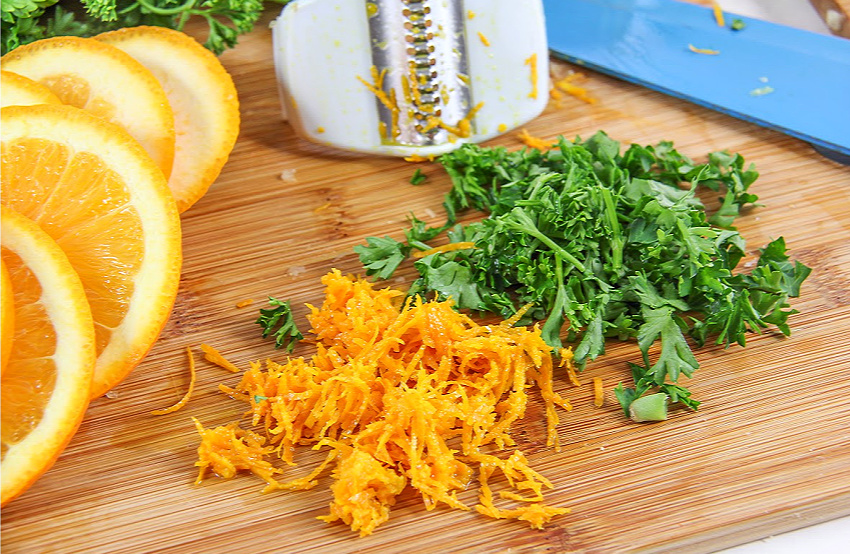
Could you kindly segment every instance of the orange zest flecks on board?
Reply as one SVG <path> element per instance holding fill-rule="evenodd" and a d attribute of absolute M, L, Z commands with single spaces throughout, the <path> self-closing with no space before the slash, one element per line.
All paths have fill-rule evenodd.
<path fill-rule="evenodd" d="M 238 308 L 243 308 L 253 304 L 254 300 L 250 298 L 249 298 L 239 301 L 234 305 Z"/>
<path fill-rule="evenodd" d="M 534 148 L 540 150 L 547 151 L 551 148 L 553 143 L 544 139 L 530 135 L 527 130 L 523 128 L 517 136 L 522 143 L 531 148 Z"/>
<path fill-rule="evenodd" d="M 476 248 L 474 242 L 454 242 L 422 251 L 413 252 L 412 257 L 417 258 L 422 258 L 432 254 L 446 252 Z"/>
<path fill-rule="evenodd" d="M 201 350 L 204 352 L 204 356 L 206 360 L 227 370 L 235 373 L 240 371 L 238 367 L 222 356 L 218 350 L 211 346 L 205 343 L 200 345 Z"/>
<path fill-rule="evenodd" d="M 530 93 L 528 95 L 531 99 L 536 99 L 538 94 L 538 89 L 537 84 L 538 80 L 537 57 L 536 53 L 532 53 L 524 62 L 524 65 L 530 66 L 530 79 L 532 88 Z"/>
<path fill-rule="evenodd" d="M 593 402 L 596 407 L 602 407 L 604 404 L 604 394 L 603 383 L 602 378 L 597 376 L 592 378 L 593 386 Z"/>
<path fill-rule="evenodd" d="M 317 353 L 311 358 L 288 358 L 285 363 L 252 363 L 236 387 L 220 387 L 233 398 L 250 404 L 251 424 L 264 430 L 265 442 L 235 426 L 205 436 L 198 462 L 203 471 L 218 462 L 229 477 L 234 467 L 251 470 L 269 483 L 267 489 L 282 488 L 267 465 L 254 463 L 253 454 L 264 460 L 274 452 L 283 462 L 293 465 L 296 447 L 329 448 L 335 455 L 333 462 L 330 513 L 319 518 L 329 522 L 340 520 L 364 537 L 386 520 L 400 492 L 409 486 L 419 492 L 428 510 L 443 504 L 457 509 L 470 510 L 458 497 L 478 471 L 481 493 L 476 511 L 492 517 L 523 520 L 538 528 L 568 509 L 543 505 L 543 490 L 553 485 L 531 467 L 511 436 L 510 430 L 524 415 L 531 386 L 537 385 L 547 413 L 547 444 L 557 447 L 557 407 L 569 410 L 569 404 L 552 389 L 554 364 L 551 349 L 543 340 L 539 328 L 479 324 L 453 308 L 452 302 L 410 299 L 402 304 L 403 293 L 389 288 L 376 290 L 371 283 L 333 271 L 324 277 L 325 298 L 320 308 L 308 305 L 311 330 L 317 341 Z M 491 475 L 498 470 L 504 478 L 497 506 L 490 488 Z M 229 466 L 217 457 L 238 457 Z M 506 458 L 496 455 L 509 448 Z"/>
<path fill-rule="evenodd" d="M 479 31 L 477 34 L 479 39 L 481 42 L 485 47 L 489 47 L 490 43 L 486 36 L 481 32 Z"/>
<path fill-rule="evenodd" d="M 699 48 L 693 45 L 694 44 L 689 44 L 688 47 L 689 50 L 695 53 L 706 55 L 717 55 L 720 53 L 719 50 L 703 48 Z"/>
<path fill-rule="evenodd" d="M 403 158 L 405 161 L 417 163 L 422 162 L 426 162 L 426 161 L 430 162 L 434 161 L 435 157 L 434 155 L 423 156 L 415 154 Z"/>
<path fill-rule="evenodd" d="M 174 412 L 178 410 L 187 404 L 193 392 L 196 380 L 196 372 L 194 356 L 190 347 L 186 347 L 186 351 L 189 363 L 190 381 L 187 390 L 182 398 L 176 404 L 164 409 L 154 410 L 150 412 L 153 415 L 162 415 Z"/>
<path fill-rule="evenodd" d="M 712 8 L 714 17 L 716 22 L 719 27 L 725 27 L 725 21 L 724 14 L 722 8 L 716 0 L 712 2 Z"/>
<path fill-rule="evenodd" d="M 558 99 L 555 93 L 559 91 L 566 93 L 580 100 L 589 104 L 594 104 L 598 101 L 595 97 L 591 96 L 585 88 L 575 84 L 574 82 L 586 80 L 586 76 L 578 71 L 567 75 L 559 79 L 553 81 L 553 88 L 549 95 L 554 98 Z"/>

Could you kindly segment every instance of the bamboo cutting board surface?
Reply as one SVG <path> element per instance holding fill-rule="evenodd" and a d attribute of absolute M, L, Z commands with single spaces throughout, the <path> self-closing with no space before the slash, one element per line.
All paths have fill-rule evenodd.
<path fill-rule="evenodd" d="M 575 406 L 559 425 L 561 452 L 546 447 L 542 405 L 534 395 L 524 421 L 513 434 L 534 467 L 554 483 L 546 502 L 573 509 L 538 532 L 517 521 L 501 521 L 442 507 L 429 512 L 410 490 L 403 492 L 388 521 L 367 538 L 359 538 L 344 525 L 319 522 L 331 499 L 327 475 L 310 491 L 261 494 L 263 483 L 251 475 L 193 485 L 198 438 L 189 416 L 211 427 L 238 419 L 244 406 L 218 392 L 218 383 L 235 384 L 239 378 L 198 358 L 198 383 L 186 408 L 163 417 L 148 414 L 179 400 L 189 381 L 184 348 L 209 342 L 242 367 L 255 360 L 283 358 L 254 322 L 268 295 L 291 300 L 301 327 L 306 330 L 304 303 L 322 302 L 321 276 L 334 267 L 355 274 L 362 269 L 351 248 L 373 234 L 401 237 L 409 212 L 433 224 L 443 222 L 442 195 L 450 189 L 448 179 L 437 164 L 412 165 L 399 159 L 344 154 L 300 140 L 280 118 L 267 26 L 262 24 L 222 58 L 239 89 L 243 122 L 240 138 L 223 173 L 206 196 L 183 216 L 184 266 L 180 291 L 171 319 L 145 361 L 111 395 L 93 401 L 81 428 L 61 458 L 31 489 L 2 510 L 3 553 L 74 552 L 136 553 L 283 552 L 551 552 L 710 551 L 850 513 L 850 345 L 845 338 L 850 317 L 850 169 L 818 156 L 806 143 L 591 72 L 585 86 L 600 101 L 592 106 L 570 97 L 526 126 L 531 134 L 547 138 L 589 136 L 601 128 L 622 142 L 653 143 L 667 139 L 694 159 L 721 148 L 740 153 L 762 173 L 752 189 L 764 204 L 742 216 L 738 226 L 752 251 L 783 234 L 793 255 L 814 269 L 795 305 L 790 339 L 771 332 L 751 337 L 746 348 L 705 348 L 696 352 L 702 366 L 688 385 L 703 404 L 698 412 L 673 411 L 668 422 L 634 425 L 624 418 L 611 390 L 620 380 L 630 381 L 625 361 L 640 359 L 634 344 L 609 344 L 608 353 L 586 369 L 581 387 L 571 387 L 561 374 L 555 386 Z M 304 450 L 283 480 L 303 475 L 317 464 L 322 454 Z M 608 390 L 604 407 L 593 407 L 590 378 L 602 376 Z M 429 176 L 425 185 L 414 187 L 407 182 L 415 166 Z M 513 132 L 490 142 L 520 148 Z M 474 506 L 477 492 L 474 485 L 459 498 Z M 405 286 L 413 275 L 408 266 L 394 285 Z M 311 355 L 310 346 L 300 345 L 295 355 Z M 557 62 L 552 71 L 564 73 L 569 67 Z M 236 308 L 245 298 L 256 301 L 250 307 Z"/>

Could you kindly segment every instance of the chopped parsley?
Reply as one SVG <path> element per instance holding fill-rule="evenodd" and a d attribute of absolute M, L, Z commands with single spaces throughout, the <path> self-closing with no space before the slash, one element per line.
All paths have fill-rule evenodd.
<path fill-rule="evenodd" d="M 811 269 L 789 259 L 781 236 L 762 249 L 752 273 L 734 272 L 746 252 L 744 238 L 731 226 L 741 210 L 754 205 L 758 197 L 747 190 L 759 175 L 740 155 L 714 151 L 699 165 L 664 141 L 654 146 L 631 145 L 622 153 L 620 144 L 600 132 L 586 140 L 568 141 L 561 137 L 556 147 L 547 151 L 524 149 L 517 151 L 466 144 L 439 159 L 454 184 L 443 202 L 449 219 L 442 227 L 429 227 L 413 216 L 404 241 L 372 237 L 354 248 L 369 275 L 387 279 L 415 251 L 429 250 L 426 242 L 445 232 L 450 242 L 473 242 L 476 248 L 439 251 L 420 257 L 413 264 L 419 275 L 407 293 L 452 298 L 459 309 L 495 313 L 507 318 L 528 303 L 534 304 L 520 322 L 543 321 L 544 340 L 557 349 L 565 341 L 575 344 L 575 361 L 581 366 L 605 353 L 606 339 L 636 340 L 642 354 L 641 364 L 631 364 L 634 387 L 619 386 L 614 390 L 627 416 L 631 402 L 649 392 L 663 393 L 672 401 L 696 410 L 699 403 L 678 382 L 681 376 L 691 377 L 699 365 L 690 345 L 701 346 L 711 339 L 719 345 L 745 344 L 747 335 L 772 325 L 786 335 L 791 334 L 786 318 L 795 311 L 788 304 Z M 719 206 L 710 216 L 697 193 L 701 188 L 720 193 Z M 471 208 L 488 213 L 484 219 L 463 225 L 455 223 L 458 213 Z M 659 352 L 651 357 L 650 346 L 660 341 Z"/>

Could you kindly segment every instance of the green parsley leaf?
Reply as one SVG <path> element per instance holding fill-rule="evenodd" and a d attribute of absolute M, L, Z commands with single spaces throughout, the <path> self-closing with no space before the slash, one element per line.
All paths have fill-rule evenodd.
<path fill-rule="evenodd" d="M 290 352 L 294 351 L 295 343 L 304 338 L 302 334 L 297 327 L 290 305 L 288 301 L 280 301 L 273 297 L 269 297 L 269 302 L 272 308 L 266 309 L 260 309 L 260 316 L 256 322 L 263 328 L 262 337 L 265 338 L 272 334 L 275 336 L 275 348 L 285 347 Z"/>

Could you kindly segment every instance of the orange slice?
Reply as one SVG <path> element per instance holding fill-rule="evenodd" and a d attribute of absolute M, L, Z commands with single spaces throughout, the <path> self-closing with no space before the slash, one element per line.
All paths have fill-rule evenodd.
<path fill-rule="evenodd" d="M 141 360 L 154 342 L 168 318 L 176 296 L 181 266 L 181 240 L 179 215 L 163 175 L 137 142 L 126 131 L 87 112 L 70 106 L 8 106 L 0 111 L 0 178 L 2 185 L 0 200 L 37 222 L 63 249 L 82 280 L 95 320 L 98 357 L 92 393 L 96 396 L 104 393 L 121 381 Z"/>
<path fill-rule="evenodd" d="M 0 261 L 0 341 L 1 345 L 0 350 L 0 376 L 5 371 L 11 350 L 12 341 L 14 330 L 14 306 L 11 280 L 4 262 Z"/>
<path fill-rule="evenodd" d="M 235 144 L 240 126 L 239 104 L 236 89 L 230 76 L 216 56 L 195 40 L 182 32 L 162 27 L 138 26 L 100 34 L 94 38 L 117 47 L 131 56 L 151 71 L 163 87 L 173 111 L 176 136 L 174 163 L 169 180 L 169 185 L 182 213 L 203 196 L 218 176 Z"/>
<path fill-rule="evenodd" d="M 0 58 L 3 68 L 42 83 L 52 90 L 63 103 L 87 110 L 107 120 L 120 125 L 139 141 L 167 177 L 170 173 L 173 161 L 175 139 L 173 114 L 167 98 L 158 81 L 144 66 L 122 51 L 100 41 L 76 37 L 55 37 L 20 46 Z"/>
<path fill-rule="evenodd" d="M 12 105 L 57 104 L 62 104 L 61 100 L 46 86 L 33 80 L 9 71 L 0 70 L 0 87 L 2 90 L 2 97 L 0 97 L 0 107 Z"/>
<path fill-rule="evenodd" d="M 93 321 L 82 283 L 62 250 L 38 225 L 11 209 L 0 207 L 2 259 L 8 270 L 13 284 L 16 334 L 7 368 L 2 377 L 0 428 L 0 503 L 5 504 L 25 490 L 54 463 L 78 428 L 88 405 L 92 375 L 95 362 L 95 343 Z"/>

